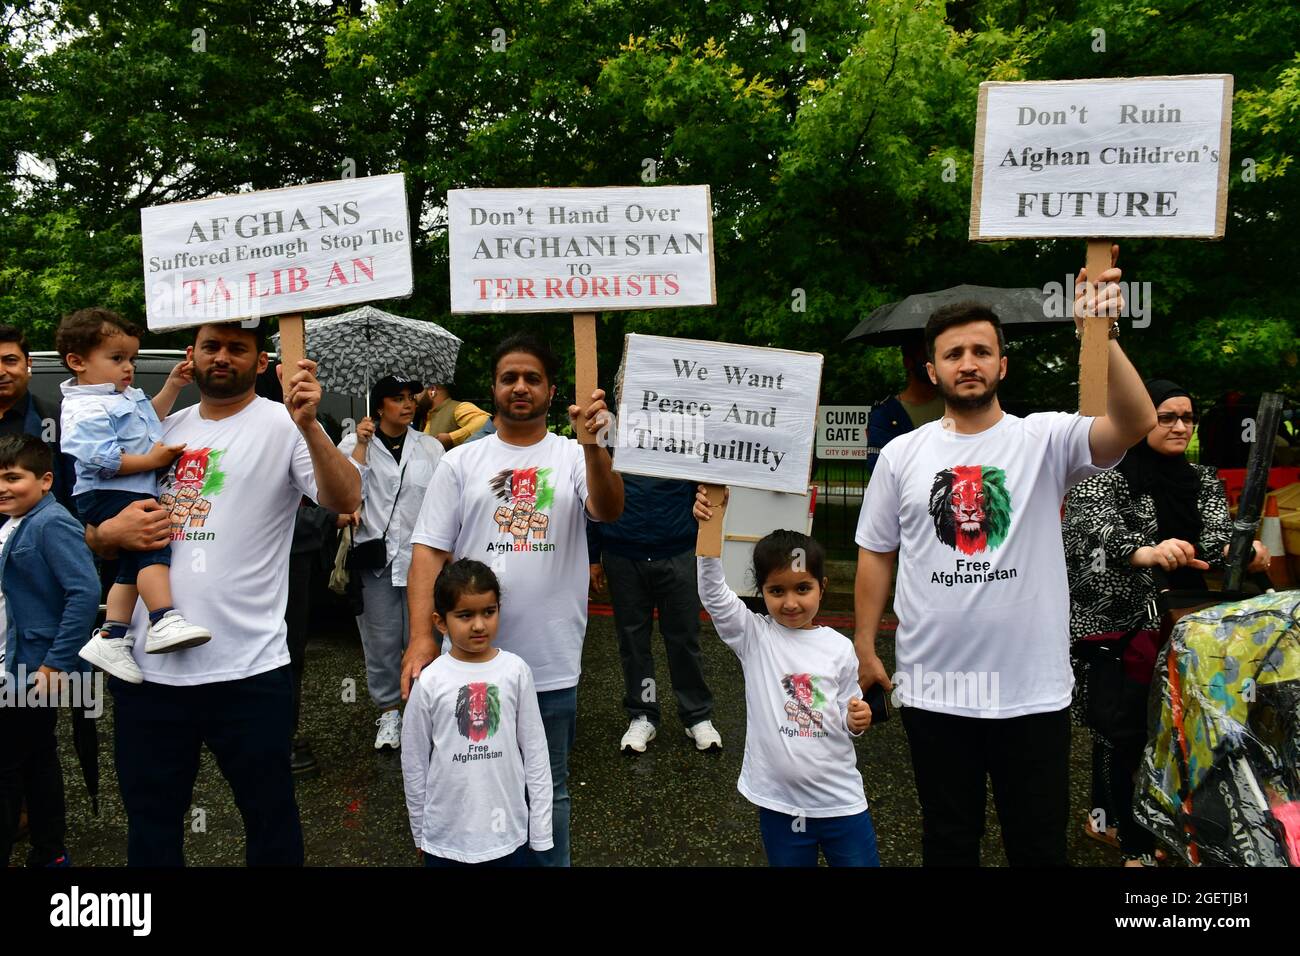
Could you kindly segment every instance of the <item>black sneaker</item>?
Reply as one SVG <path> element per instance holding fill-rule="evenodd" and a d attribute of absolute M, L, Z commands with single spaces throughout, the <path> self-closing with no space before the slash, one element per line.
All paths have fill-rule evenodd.
<path fill-rule="evenodd" d="M 310 779 L 319 775 L 319 765 L 308 743 L 300 738 L 296 738 L 293 743 L 291 753 L 291 771 L 294 777 L 300 779 Z"/>

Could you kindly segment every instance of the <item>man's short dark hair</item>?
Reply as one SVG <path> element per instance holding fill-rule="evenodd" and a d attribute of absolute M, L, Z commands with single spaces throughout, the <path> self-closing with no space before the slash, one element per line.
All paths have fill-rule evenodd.
<path fill-rule="evenodd" d="M 988 306 L 970 301 L 965 301 L 944 306 L 934 312 L 926 323 L 924 333 L 926 352 L 929 361 L 933 363 L 935 359 L 935 341 L 939 334 L 952 327 L 977 322 L 988 322 L 994 327 L 997 339 L 999 357 L 1005 353 L 1006 343 L 1005 336 L 1000 320 L 994 311 Z"/>
<path fill-rule="evenodd" d="M 140 327 L 111 310 L 100 307 L 90 307 L 73 312 L 63 318 L 56 332 L 55 345 L 64 365 L 68 367 L 67 356 L 72 353 L 85 358 L 106 339 L 118 333 L 133 337 L 138 340 L 143 337 Z"/>
<path fill-rule="evenodd" d="M 14 326 L 5 324 L 0 324 L 0 343 L 16 343 L 23 353 L 24 357 L 30 357 L 30 350 L 24 334 L 21 330 Z"/>
<path fill-rule="evenodd" d="M 16 467 L 34 473 L 38 478 L 53 471 L 53 458 L 50 448 L 36 436 L 25 434 L 14 434 L 0 437 L 0 470 L 9 469 Z"/>
<path fill-rule="evenodd" d="M 194 332 L 194 344 L 197 345 L 200 332 L 206 327 L 231 328 L 252 333 L 256 342 L 256 349 L 258 353 L 266 351 L 268 337 L 265 321 L 259 321 L 257 325 L 252 327 L 245 326 L 240 322 L 215 322 L 205 323 L 197 327 Z"/>
<path fill-rule="evenodd" d="M 502 358 L 511 353 L 525 353 L 537 358 L 543 367 L 548 383 L 554 385 L 558 377 L 559 360 L 555 353 L 541 340 L 532 333 L 513 333 L 500 343 L 495 351 L 492 364 L 493 382 L 495 382 L 499 364 Z"/>

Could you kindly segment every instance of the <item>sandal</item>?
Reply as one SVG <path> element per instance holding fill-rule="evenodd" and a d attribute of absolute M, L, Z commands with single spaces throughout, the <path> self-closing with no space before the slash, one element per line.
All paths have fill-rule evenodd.
<path fill-rule="evenodd" d="M 1084 830 L 1086 836 L 1096 841 L 1114 849 L 1119 849 L 1119 843 L 1117 829 L 1116 827 L 1109 827 L 1102 831 L 1095 830 L 1090 820 L 1085 823 Z"/>

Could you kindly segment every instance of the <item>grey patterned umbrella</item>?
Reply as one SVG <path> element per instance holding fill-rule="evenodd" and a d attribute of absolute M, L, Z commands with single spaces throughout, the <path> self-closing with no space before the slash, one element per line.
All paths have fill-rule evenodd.
<path fill-rule="evenodd" d="M 372 382 L 390 373 L 400 379 L 416 379 L 425 385 L 453 383 L 461 340 L 436 323 L 398 316 L 370 306 L 363 307 L 331 317 L 305 321 L 305 350 L 308 357 L 318 363 L 317 378 L 325 390 L 358 396 L 367 396 Z M 277 332 L 272 338 L 278 350 L 280 337 Z"/>

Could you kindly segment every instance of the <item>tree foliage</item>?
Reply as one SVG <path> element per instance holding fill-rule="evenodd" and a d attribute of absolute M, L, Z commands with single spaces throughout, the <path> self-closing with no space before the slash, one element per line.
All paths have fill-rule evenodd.
<path fill-rule="evenodd" d="M 145 205 L 335 178 L 350 165 L 358 175 L 403 171 L 417 231 L 415 296 L 384 307 L 440 322 L 467 340 L 461 382 L 481 392 L 486 356 L 506 326 L 530 325 L 563 342 L 565 318 L 450 317 L 444 199 L 449 187 L 641 184 L 708 183 L 713 191 L 718 307 L 604 315 L 600 335 L 602 371 L 609 375 L 624 331 L 635 330 L 820 351 L 827 355 L 823 400 L 863 404 L 901 384 L 901 366 L 894 351 L 839 343 L 872 308 L 907 294 L 962 283 L 1040 287 L 1077 269 L 1085 251 L 1079 241 L 973 244 L 966 240 L 977 89 L 981 81 L 1224 72 L 1235 76 L 1229 225 L 1223 242 L 1133 241 L 1123 244 L 1126 278 L 1153 283 L 1153 324 L 1125 332 L 1124 344 L 1143 372 L 1181 380 L 1207 400 L 1228 388 L 1296 390 L 1300 311 L 1291 279 L 1300 273 L 1293 228 L 1300 205 L 1300 7 L 1257 0 L 1228 5 L 1191 1 L 885 0 L 717 0 L 676 5 L 636 0 L 388 0 L 326 4 L 295 0 L 71 0 L 0 7 L 0 160 L 11 173 L 0 185 L 0 318 L 21 324 L 45 348 L 61 313 L 97 302 L 143 317 L 138 209 Z M 1052 332 L 1017 345 L 1006 392 L 1029 406 L 1073 407 L 1076 345 L 1069 332 Z"/>

